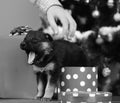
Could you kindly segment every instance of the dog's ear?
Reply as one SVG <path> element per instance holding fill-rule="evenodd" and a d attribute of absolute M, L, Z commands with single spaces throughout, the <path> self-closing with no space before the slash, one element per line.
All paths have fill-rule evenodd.
<path fill-rule="evenodd" d="M 47 39 L 50 41 L 54 41 L 53 40 L 52 36 L 47 33 L 44 34 L 46 38 Z"/>
<path fill-rule="evenodd" d="M 9 36 L 24 35 L 27 34 L 29 34 L 27 33 L 33 29 L 27 26 L 20 26 L 18 27 L 17 27 L 12 30 L 11 31 Z"/>

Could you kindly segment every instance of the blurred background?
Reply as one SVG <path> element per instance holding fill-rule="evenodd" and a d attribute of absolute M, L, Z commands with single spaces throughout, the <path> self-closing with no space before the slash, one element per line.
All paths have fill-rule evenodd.
<path fill-rule="evenodd" d="M 32 98 L 36 95 L 37 91 L 36 77 L 32 69 L 32 66 L 29 66 L 27 63 L 27 57 L 25 53 L 21 50 L 19 46 L 24 36 L 21 36 L 9 37 L 9 34 L 12 29 L 18 26 L 24 26 L 28 25 L 28 26 L 33 28 L 34 29 L 38 29 L 40 26 L 40 19 L 39 17 L 40 13 L 38 12 L 38 8 L 34 6 L 30 2 L 29 0 L 0 0 L 0 98 Z"/>
<path fill-rule="evenodd" d="M 10 30 L 14 28 L 15 27 L 23 25 L 27 25 L 35 29 L 38 29 L 36 28 L 40 27 L 40 21 L 39 17 L 40 13 L 38 12 L 38 8 L 34 6 L 33 5 L 29 0 L 0 0 L 0 35 L 9 35 Z"/>

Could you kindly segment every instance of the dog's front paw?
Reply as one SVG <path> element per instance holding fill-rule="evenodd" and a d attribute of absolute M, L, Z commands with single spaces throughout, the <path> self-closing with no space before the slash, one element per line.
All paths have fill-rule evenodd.
<path fill-rule="evenodd" d="M 39 96 L 35 96 L 34 99 L 41 99 L 41 97 Z"/>
<path fill-rule="evenodd" d="M 41 98 L 40 100 L 43 102 L 47 102 L 51 101 L 51 98 Z"/>
<path fill-rule="evenodd" d="M 39 93 L 33 98 L 36 99 L 41 99 L 42 97 L 43 96 Z"/>

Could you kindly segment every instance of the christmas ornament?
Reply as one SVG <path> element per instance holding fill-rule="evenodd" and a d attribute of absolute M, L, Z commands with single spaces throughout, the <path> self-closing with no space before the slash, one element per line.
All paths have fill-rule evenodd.
<path fill-rule="evenodd" d="M 119 22 L 120 20 L 120 13 L 118 12 L 114 14 L 114 17 L 113 17 L 116 22 Z"/>
<path fill-rule="evenodd" d="M 89 0 L 85 0 L 86 3 L 89 3 L 91 1 Z"/>
<path fill-rule="evenodd" d="M 98 10 L 97 5 L 95 9 L 92 13 L 92 15 L 94 18 L 98 18 L 100 16 L 100 12 Z"/>
<path fill-rule="evenodd" d="M 111 72 L 110 68 L 106 67 L 103 69 L 103 73 L 102 73 L 104 77 L 105 77 L 109 76 Z"/>
<path fill-rule="evenodd" d="M 99 34 L 97 39 L 96 40 L 97 45 L 98 44 L 102 44 L 103 42 L 103 40 L 100 34 Z"/>
<path fill-rule="evenodd" d="M 114 15 L 113 17 L 116 22 L 119 22 L 120 20 L 120 0 L 118 0 L 117 3 L 117 11 Z"/>
<path fill-rule="evenodd" d="M 107 7 L 111 7 L 110 8 L 114 6 L 114 0 L 108 0 L 107 5 L 109 6 Z"/>

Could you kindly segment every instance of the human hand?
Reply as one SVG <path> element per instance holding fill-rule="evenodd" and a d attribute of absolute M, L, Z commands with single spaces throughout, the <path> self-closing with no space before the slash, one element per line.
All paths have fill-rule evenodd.
<path fill-rule="evenodd" d="M 56 19 L 60 20 L 60 21 L 62 25 L 63 30 L 62 33 L 63 35 L 67 35 L 68 36 L 66 37 L 71 36 L 69 37 L 74 36 L 76 29 L 76 23 L 68 11 L 64 10 L 65 9 L 59 6 L 53 6 L 49 8 L 47 12 L 47 18 L 49 23 L 53 30 L 55 34 L 59 34 L 59 32 L 58 27 L 56 23 Z"/>

